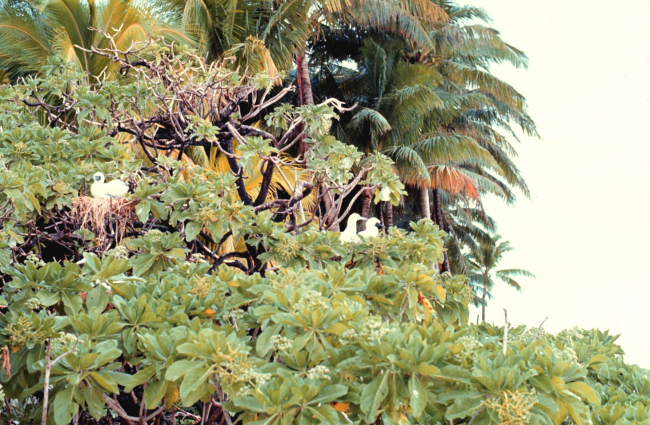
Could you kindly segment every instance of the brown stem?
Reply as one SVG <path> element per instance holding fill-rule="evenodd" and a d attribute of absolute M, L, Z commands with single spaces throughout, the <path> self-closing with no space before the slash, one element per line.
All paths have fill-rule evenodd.
<path fill-rule="evenodd" d="M 537 333 L 536 331 L 536 335 L 534 339 L 535 340 L 537 340 L 539 337 L 539 335 L 543 325 L 548 318 L 547 316 L 538 328 Z"/>
<path fill-rule="evenodd" d="M 49 385 L 50 379 L 51 367 L 57 363 L 63 358 L 72 353 L 76 348 L 79 341 L 79 337 L 77 336 L 74 346 L 68 351 L 58 357 L 54 361 L 50 361 L 51 345 L 51 341 L 49 338 L 46 342 L 47 349 L 46 354 L 46 367 L 44 379 L 44 388 L 42 420 L 42 425 L 46 425 L 48 412 L 49 392 Z"/>

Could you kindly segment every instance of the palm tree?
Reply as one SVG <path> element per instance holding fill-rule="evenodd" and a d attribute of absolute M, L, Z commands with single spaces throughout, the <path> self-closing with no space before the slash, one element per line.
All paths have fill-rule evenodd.
<path fill-rule="evenodd" d="M 413 107 L 414 101 L 402 108 L 402 129 L 394 124 L 395 118 L 382 122 L 379 118 L 368 113 L 356 115 L 352 120 L 366 118 L 368 127 L 372 125 L 370 143 L 374 142 L 378 133 L 386 131 L 385 142 L 397 164 L 403 181 L 419 190 L 420 210 L 423 216 L 432 218 L 441 228 L 450 231 L 440 199 L 475 201 L 486 192 L 493 193 L 512 204 L 516 198 L 511 188 L 518 188 L 525 196 L 529 196 L 527 185 L 513 161 L 516 151 L 507 138 L 497 130 L 502 130 L 516 138 L 511 126 L 518 126 L 527 134 L 537 136 L 534 123 L 527 113 L 525 100 L 514 88 L 490 74 L 489 68 L 492 63 L 508 62 L 518 68 L 527 66 L 527 58 L 522 52 L 504 42 L 494 29 L 475 24 L 466 24 L 466 20 L 478 18 L 489 24 L 489 19 L 483 10 L 467 7 L 459 7 L 447 2 L 437 2 L 450 18 L 446 21 L 437 22 L 430 35 L 435 47 L 431 48 L 405 38 L 408 48 L 401 51 L 410 64 L 426 67 L 432 77 L 437 73 L 438 83 L 431 80 L 434 93 L 431 98 L 427 109 Z M 475 152 L 463 152 L 472 158 L 466 161 L 458 150 L 455 157 L 440 155 L 434 144 L 441 141 L 447 149 L 477 146 L 488 152 L 489 161 L 476 161 L 482 157 Z M 384 67 L 375 65 L 375 82 L 389 79 Z M 390 55 L 384 55 L 383 60 L 392 70 Z M 440 270 L 448 272 L 449 266 L 446 258 Z M 472 139 L 472 143 L 457 143 L 462 138 Z M 417 89 L 423 89 L 422 81 L 416 81 Z M 443 105 L 434 105 L 437 96 Z"/>
<path fill-rule="evenodd" d="M 308 21 L 308 5 L 303 2 L 286 2 L 271 0 L 262 1 L 258 0 L 159 0 L 152 3 L 150 7 L 158 14 L 170 17 L 172 21 L 182 21 L 185 31 L 193 35 L 198 41 L 199 48 L 209 61 L 220 60 L 230 57 L 235 59 L 235 66 L 252 76 L 263 71 L 276 78 L 280 71 L 289 70 L 293 63 L 295 47 L 305 45 L 313 30 Z"/>
<path fill-rule="evenodd" d="M 126 50 L 134 41 L 143 40 L 153 37 L 163 36 L 171 40 L 190 42 L 189 38 L 178 24 L 169 19 L 165 22 L 136 0 L 109 0 L 100 2 L 77 0 L 0 0 L 0 67 L 13 79 L 21 75 L 38 71 L 47 61 L 48 56 L 58 55 L 77 64 L 87 74 L 90 82 L 92 76 L 96 76 L 105 71 L 110 72 L 116 69 L 117 65 L 112 63 L 106 57 L 92 54 L 85 50 L 96 44 L 99 48 L 108 47 L 109 40 L 97 31 L 92 31 L 90 27 L 100 29 L 112 35 L 118 29 L 120 30 L 115 39 L 118 49 Z"/>
<path fill-rule="evenodd" d="M 475 305 L 481 305 L 482 309 L 482 320 L 485 321 L 485 308 L 487 304 L 487 298 L 492 299 L 491 291 L 494 287 L 498 279 L 521 292 L 521 286 L 514 277 L 520 276 L 536 278 L 531 272 L 523 269 L 503 269 L 495 270 L 499 262 L 503 259 L 504 255 L 514 249 L 507 240 L 500 243 L 500 236 L 497 235 L 488 240 L 480 242 L 480 249 L 475 253 L 471 253 L 467 255 L 468 272 L 467 276 L 474 287 L 477 293 L 479 289 L 482 293 L 481 298 L 475 297 Z"/>
<path fill-rule="evenodd" d="M 441 192 L 475 201 L 484 193 L 490 192 L 509 200 L 514 198 L 507 184 L 500 182 L 496 176 L 508 176 L 500 164 L 514 168 L 513 164 L 494 157 L 495 154 L 504 154 L 498 147 L 493 147 L 488 138 L 478 139 L 479 133 L 455 131 L 448 123 L 469 121 L 463 116 L 491 100 L 480 92 L 450 93 L 445 87 L 445 78 L 434 66 L 403 60 L 404 43 L 395 40 L 384 47 L 371 40 L 366 40 L 357 61 L 358 73 L 344 82 L 342 88 L 348 102 L 361 104 L 360 108 L 345 129 L 339 129 L 340 137 L 354 141 L 365 151 L 380 150 L 394 159 L 402 181 L 418 189 L 422 216 L 431 218 L 443 229 L 445 221 L 440 200 Z M 449 262 L 445 260 L 441 271 L 449 271 Z M 430 210 L 430 190 L 433 194 L 433 208 Z M 371 202 L 364 202 L 364 215 Z M 391 208 L 387 205 L 388 215 Z M 509 173 L 518 176 L 517 172 Z"/>

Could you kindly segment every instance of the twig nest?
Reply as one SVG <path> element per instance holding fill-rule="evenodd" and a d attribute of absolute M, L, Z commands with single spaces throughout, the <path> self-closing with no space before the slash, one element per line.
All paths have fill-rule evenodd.
<path fill-rule="evenodd" d="M 106 247 L 110 245 L 109 235 L 114 238 L 116 243 L 120 241 L 124 235 L 128 224 L 136 220 L 135 207 L 138 201 L 123 199 L 100 199 L 84 196 L 80 196 L 73 201 L 72 217 L 78 225 L 92 231 L 96 236 L 98 243 L 100 247 Z"/>

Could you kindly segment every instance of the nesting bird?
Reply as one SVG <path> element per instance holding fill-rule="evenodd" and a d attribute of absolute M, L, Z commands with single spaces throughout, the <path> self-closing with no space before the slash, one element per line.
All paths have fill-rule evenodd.
<path fill-rule="evenodd" d="M 94 182 L 91 186 L 91 193 L 94 199 L 121 199 L 125 197 L 129 189 L 128 185 L 122 181 L 118 179 L 105 183 L 105 174 L 98 172 L 93 175 Z"/>
<path fill-rule="evenodd" d="M 381 223 L 379 219 L 374 217 L 367 220 L 366 225 L 366 230 L 359 232 L 356 237 L 363 236 L 364 238 L 377 237 L 379 234 L 379 229 L 385 227 Z"/>
<path fill-rule="evenodd" d="M 346 229 L 341 233 L 340 240 L 343 242 L 353 242 L 357 243 L 361 241 L 357 235 L 357 222 L 360 220 L 367 220 L 363 217 L 356 213 L 354 213 L 349 216 Z"/>

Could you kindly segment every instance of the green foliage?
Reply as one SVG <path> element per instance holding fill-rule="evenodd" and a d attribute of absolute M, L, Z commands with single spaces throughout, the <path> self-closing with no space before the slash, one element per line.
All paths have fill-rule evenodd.
<path fill-rule="evenodd" d="M 298 223 L 294 209 L 299 185 L 289 200 L 273 193 L 271 202 L 254 202 L 246 191 L 231 140 L 243 135 L 242 156 L 272 163 L 284 140 L 252 127 L 236 106 L 265 88 L 217 67 L 207 67 L 193 52 L 180 49 L 172 59 L 170 46 L 152 45 L 141 54 L 149 67 L 132 67 L 120 79 L 89 86 L 77 70 L 53 59 L 49 78 L 30 78 L 13 87 L 1 87 L 0 180 L 1 267 L 3 282 L 0 345 L 6 370 L 0 376 L 4 397 L 12 401 L 0 408 L 1 422 L 38 423 L 43 412 L 44 392 L 49 396 L 47 424 L 65 425 L 82 415 L 98 420 L 107 415 L 123 422 L 161 422 L 180 408 L 205 420 L 212 405 L 220 416 L 252 424 L 348 424 L 463 423 L 484 424 L 639 423 L 647 422 L 650 388 L 647 372 L 622 362 L 622 351 L 608 333 L 576 330 L 537 339 L 535 330 L 511 329 L 507 345 L 502 327 L 468 324 L 468 306 L 474 295 L 467 278 L 438 273 L 433 266 L 444 259 L 443 231 L 426 219 L 355 244 L 341 242 L 339 233 L 323 231 L 306 219 Z M 281 107 L 270 119 L 281 131 L 303 122 L 312 145 L 302 165 L 315 184 L 300 180 L 303 189 L 331 186 L 340 200 L 359 184 L 389 188 L 392 202 L 402 190 L 388 158 L 378 153 L 368 156 L 328 135 L 335 110 L 326 103 L 294 109 Z M 80 226 L 73 213 L 88 191 L 89 177 L 97 171 L 132 183 L 133 192 L 127 200 L 109 200 L 109 218 L 94 225 L 108 231 L 105 241 Z M 220 149 L 231 169 L 221 174 L 182 160 L 186 146 Z M 134 208 L 120 237 L 113 203 Z M 210 103 L 196 94 L 212 88 L 237 102 Z M 220 250 L 230 236 L 242 240 L 242 246 Z M 182 68 L 189 74 L 155 74 L 161 69 Z M 181 93 L 200 97 L 196 104 L 180 102 Z M 135 131 L 146 127 L 150 139 Z"/>

